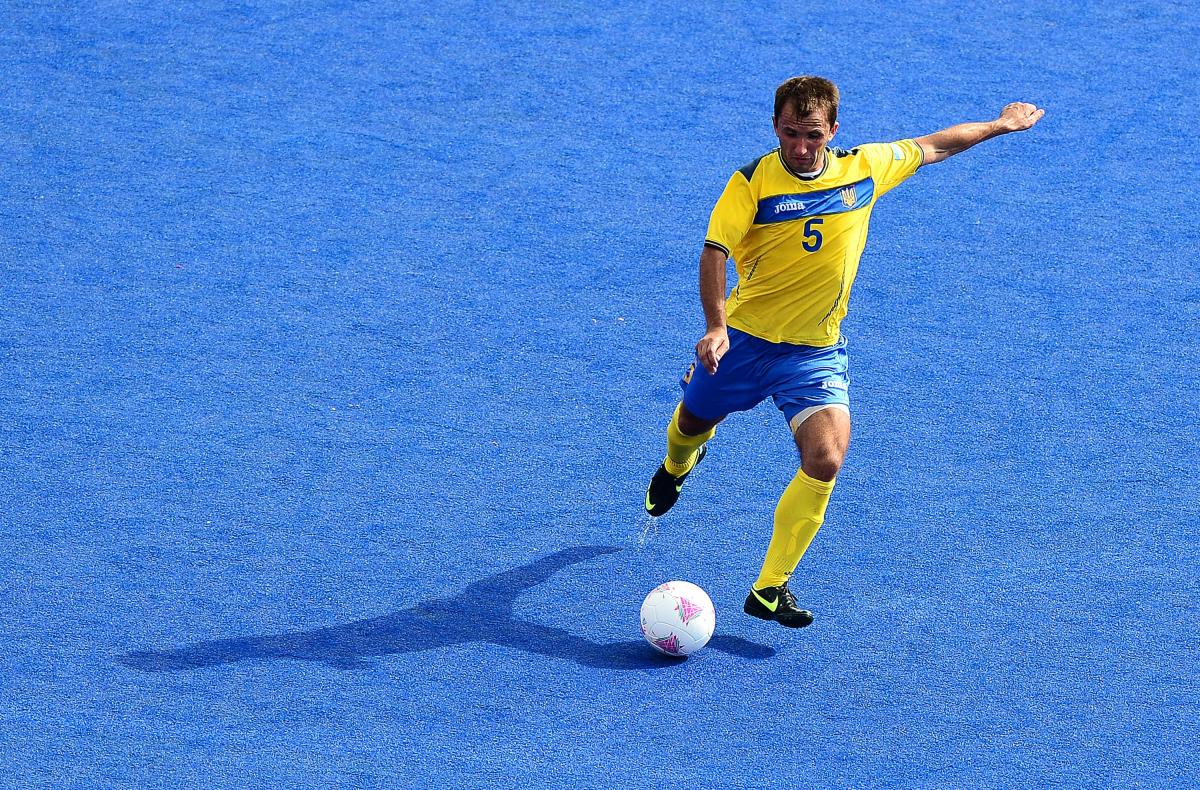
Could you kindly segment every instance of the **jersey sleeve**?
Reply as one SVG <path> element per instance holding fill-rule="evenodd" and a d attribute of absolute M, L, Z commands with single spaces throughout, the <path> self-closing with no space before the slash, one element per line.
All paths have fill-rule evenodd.
<path fill-rule="evenodd" d="M 873 143 L 860 146 L 859 151 L 868 161 L 875 184 L 876 195 L 882 195 L 912 176 L 923 162 L 924 156 L 921 146 L 911 139 L 888 143 Z"/>
<path fill-rule="evenodd" d="M 741 171 L 733 173 L 712 211 L 704 243 L 719 248 L 728 256 L 732 255 L 732 250 L 740 242 L 752 225 L 756 209 L 756 205 L 750 183 Z"/>

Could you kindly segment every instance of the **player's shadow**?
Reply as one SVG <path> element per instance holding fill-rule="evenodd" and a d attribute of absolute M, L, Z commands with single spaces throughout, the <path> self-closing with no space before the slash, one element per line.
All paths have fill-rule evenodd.
<path fill-rule="evenodd" d="M 316 661 L 341 669 L 366 668 L 369 658 L 474 643 L 499 645 L 553 658 L 569 660 L 590 667 L 610 669 L 644 669 L 678 664 L 679 660 L 655 653 L 642 639 L 600 644 L 571 632 L 513 617 L 516 597 L 567 566 L 621 550 L 612 546 L 582 546 L 559 551 L 529 564 L 470 584 L 455 596 L 428 600 L 406 609 L 382 616 L 313 630 L 208 641 L 171 649 L 134 651 L 116 659 L 130 668 L 150 672 L 191 670 L 248 660 L 281 659 Z M 750 659 L 763 659 L 776 655 L 773 648 L 728 635 L 715 635 L 706 648 Z"/>

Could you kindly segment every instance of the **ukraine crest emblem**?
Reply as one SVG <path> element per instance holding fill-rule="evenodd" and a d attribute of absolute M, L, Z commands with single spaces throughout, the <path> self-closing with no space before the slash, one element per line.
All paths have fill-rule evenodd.
<path fill-rule="evenodd" d="M 852 185 L 841 188 L 840 193 L 843 205 L 851 209 L 857 202 L 856 187 L 855 185 Z"/>

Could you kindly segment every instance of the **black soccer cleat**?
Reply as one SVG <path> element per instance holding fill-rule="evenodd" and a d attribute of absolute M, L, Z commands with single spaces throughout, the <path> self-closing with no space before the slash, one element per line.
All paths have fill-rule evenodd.
<path fill-rule="evenodd" d="M 663 515 L 674 505 L 678 498 L 685 480 L 704 458 L 707 452 L 707 442 L 698 449 L 698 456 L 690 471 L 679 477 L 672 476 L 664 464 L 656 471 L 647 489 L 645 504 L 646 511 L 651 516 L 657 517 Z"/>
<path fill-rule="evenodd" d="M 760 590 L 752 589 L 744 604 L 744 612 L 759 619 L 778 622 L 783 626 L 791 628 L 801 628 L 809 625 L 815 620 L 812 612 L 799 608 L 793 595 L 785 584 Z"/>

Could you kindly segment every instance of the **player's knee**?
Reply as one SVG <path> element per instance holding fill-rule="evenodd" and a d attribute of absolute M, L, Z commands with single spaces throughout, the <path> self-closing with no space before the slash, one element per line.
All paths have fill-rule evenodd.
<path fill-rule="evenodd" d="M 714 421 L 704 420 L 692 414 L 686 407 L 681 405 L 678 418 L 678 426 L 680 431 L 687 436 L 697 436 L 706 433 L 718 423 L 720 419 Z"/>
<path fill-rule="evenodd" d="M 802 457 L 802 469 L 806 475 L 816 480 L 827 482 L 834 480 L 838 475 L 844 459 L 842 454 L 831 448 L 809 453 L 810 457 Z"/>

